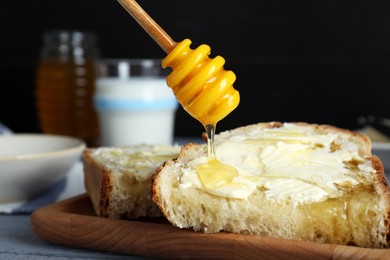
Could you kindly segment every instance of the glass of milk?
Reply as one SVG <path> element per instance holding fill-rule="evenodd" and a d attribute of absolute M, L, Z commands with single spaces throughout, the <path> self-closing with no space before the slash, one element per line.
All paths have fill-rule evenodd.
<path fill-rule="evenodd" d="M 167 144 L 169 145 L 173 143 L 175 113 L 178 107 L 178 103 L 172 91 L 166 84 L 166 77 L 167 73 L 161 66 L 161 60 L 157 59 L 101 59 L 98 64 L 98 72 L 95 84 L 94 101 L 94 105 L 99 117 L 100 131 L 100 145 L 105 146 L 120 146 L 136 144 Z"/>

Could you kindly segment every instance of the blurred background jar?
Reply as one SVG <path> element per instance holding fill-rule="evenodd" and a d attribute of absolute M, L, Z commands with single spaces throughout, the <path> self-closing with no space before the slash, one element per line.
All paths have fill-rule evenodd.
<path fill-rule="evenodd" d="M 45 133 L 67 135 L 81 138 L 85 140 L 88 146 L 94 146 L 98 140 L 99 134 L 99 127 L 97 115 L 93 105 L 93 97 L 96 68 L 95 64 L 99 56 L 99 51 L 97 45 L 97 37 L 93 32 L 79 31 L 65 31 L 60 30 L 46 32 L 43 37 L 44 44 L 41 50 L 40 61 L 37 69 L 36 90 L 36 103 L 41 130 Z"/>

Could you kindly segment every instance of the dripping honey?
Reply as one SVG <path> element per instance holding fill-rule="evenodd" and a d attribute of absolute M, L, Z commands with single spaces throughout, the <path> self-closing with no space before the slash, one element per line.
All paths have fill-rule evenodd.
<path fill-rule="evenodd" d="M 208 159 L 207 163 L 198 166 L 196 170 L 200 180 L 201 180 L 203 186 L 208 189 L 213 190 L 217 189 L 227 184 L 232 184 L 234 177 L 238 177 L 238 172 L 235 168 L 225 164 L 216 159 L 215 154 L 214 145 L 214 141 L 215 125 L 206 125 L 205 127 L 207 135 L 208 155 Z"/>

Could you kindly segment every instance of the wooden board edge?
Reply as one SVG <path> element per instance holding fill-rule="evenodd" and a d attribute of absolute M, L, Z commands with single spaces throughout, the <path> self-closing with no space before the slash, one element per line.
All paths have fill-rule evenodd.
<path fill-rule="evenodd" d="M 126 220 L 116 220 L 87 215 L 78 214 L 78 210 L 88 207 L 92 207 L 88 196 L 84 194 L 38 209 L 32 213 L 31 222 L 33 232 L 41 239 L 52 243 L 95 250 L 132 255 L 174 259 L 216 258 L 231 259 L 267 259 L 271 258 L 280 259 L 352 259 L 363 259 L 356 256 L 375 256 L 379 259 L 389 257 L 390 249 L 368 249 L 356 247 L 335 245 L 258 236 L 227 233 L 206 234 L 189 230 L 182 230 L 167 224 L 163 224 Z"/>

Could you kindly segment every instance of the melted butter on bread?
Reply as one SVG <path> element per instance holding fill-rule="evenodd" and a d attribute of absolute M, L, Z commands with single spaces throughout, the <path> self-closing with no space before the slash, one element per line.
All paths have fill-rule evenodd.
<path fill-rule="evenodd" d="M 331 198 L 336 198 L 353 189 L 358 185 L 372 182 L 372 174 L 375 170 L 359 155 L 357 144 L 338 137 L 333 133 L 322 134 L 286 123 L 283 127 L 264 129 L 260 131 L 253 131 L 244 135 L 237 135 L 216 143 L 215 147 L 218 160 L 237 169 L 239 175 L 218 178 L 219 184 L 214 183 L 215 178 L 201 179 L 197 173 L 196 168 L 207 162 L 207 156 L 196 158 L 189 163 L 181 180 L 182 187 L 194 187 L 222 197 L 245 199 L 257 188 L 264 190 L 265 196 L 280 201 L 291 201 L 297 204 L 302 204 L 321 201 Z M 350 167 L 356 167 L 357 171 L 352 175 Z"/>

